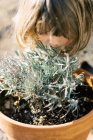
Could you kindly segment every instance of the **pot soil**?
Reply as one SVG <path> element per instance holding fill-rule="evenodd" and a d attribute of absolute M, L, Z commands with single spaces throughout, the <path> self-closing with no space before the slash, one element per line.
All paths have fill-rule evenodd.
<path fill-rule="evenodd" d="M 93 110 L 92 112 L 93 106 L 93 96 L 92 83 L 89 81 L 92 81 L 90 77 L 93 75 L 91 75 L 85 71 L 84 72 L 87 76 L 85 80 L 91 87 L 85 86 L 78 86 L 76 90 L 77 93 L 80 92 L 79 94 L 75 94 L 77 95 L 73 98 L 80 98 L 81 96 L 81 100 L 79 102 L 79 107 L 77 111 L 73 112 L 69 111 L 67 115 L 63 117 L 62 116 L 63 110 L 60 110 L 60 108 L 57 108 L 57 112 L 51 112 L 51 114 L 46 114 L 46 112 L 45 110 L 41 111 L 41 114 L 36 114 L 38 115 L 45 116 L 45 118 L 43 122 L 43 126 L 41 126 L 40 122 L 43 118 L 42 117 L 37 120 L 35 120 L 35 116 L 33 116 L 31 111 L 30 110 L 28 102 L 27 102 L 24 100 L 19 100 L 17 96 L 14 97 L 10 96 L 1 104 L 4 105 L 5 105 L 7 99 L 7 101 L 7 106 L 10 108 L 1 107 L 1 110 L 3 113 L 0 112 L 0 122 L 1 126 L 9 139 L 10 140 L 44 140 L 83 140 L 87 139 L 88 134 L 91 128 L 93 128 Z M 15 107 L 11 109 L 9 104 L 13 104 L 16 103 L 16 106 L 18 102 L 18 108 L 15 109 Z M 80 70 L 76 72 L 79 73 L 83 70 Z M 84 100 L 82 100 L 82 97 L 85 97 Z M 32 124 L 39 124 L 39 126 L 35 125 Z M 10 102 L 8 102 L 8 101 L 12 101 Z M 52 118 L 49 117 L 52 116 Z M 75 116 L 74 118 L 72 117 Z M 74 116 L 73 114 L 74 112 Z"/>

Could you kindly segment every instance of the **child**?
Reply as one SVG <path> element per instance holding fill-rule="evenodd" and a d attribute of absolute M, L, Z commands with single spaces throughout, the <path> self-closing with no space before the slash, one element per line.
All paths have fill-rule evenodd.
<path fill-rule="evenodd" d="M 18 12 L 16 18 L 16 35 L 18 40 L 22 46 L 30 46 L 34 43 L 38 43 L 40 41 L 44 44 L 50 45 L 53 47 L 57 47 L 63 51 L 68 52 L 72 55 L 74 54 L 86 46 L 90 38 L 92 29 L 93 19 L 93 1 L 91 0 L 20 0 L 20 3 Z"/>

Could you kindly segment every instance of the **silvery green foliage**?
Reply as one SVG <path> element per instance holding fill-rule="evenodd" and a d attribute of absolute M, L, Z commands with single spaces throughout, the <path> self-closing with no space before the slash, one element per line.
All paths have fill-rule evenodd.
<path fill-rule="evenodd" d="M 74 91 L 76 87 L 80 81 L 77 77 L 76 79 L 73 74 L 77 68 L 77 61 L 76 57 L 71 57 L 67 54 L 65 52 L 64 56 L 58 51 L 57 50 L 50 47 L 46 47 L 40 43 L 37 47 L 28 51 L 23 53 L 21 59 L 19 54 L 17 54 L 17 58 L 15 59 L 9 58 L 2 62 L 1 64 L 0 75 L 3 76 L 4 82 L 0 83 L 0 87 L 1 91 L 5 90 L 6 88 L 8 91 L 7 95 L 8 94 L 18 93 L 23 95 L 23 98 L 34 100 L 31 102 L 35 102 L 35 97 L 37 100 L 37 98 L 41 100 L 42 101 L 41 103 L 47 102 L 47 105 L 44 107 L 49 109 L 48 110 L 54 110 L 59 107 L 63 107 L 64 103 L 68 103 L 69 108 L 73 109 L 77 109 L 78 103 L 79 102 L 71 98 L 71 94 L 75 94 Z"/>

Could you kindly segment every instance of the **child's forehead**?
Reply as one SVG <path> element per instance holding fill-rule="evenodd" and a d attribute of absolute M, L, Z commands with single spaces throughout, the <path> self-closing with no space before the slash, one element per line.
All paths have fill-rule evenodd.
<path fill-rule="evenodd" d="M 51 35 L 47 34 L 43 34 L 43 35 L 38 34 L 39 40 L 43 42 L 43 43 L 50 44 L 54 46 L 60 46 L 58 47 L 62 46 L 66 46 L 72 42 L 72 40 L 70 39 L 68 39 L 63 36 L 56 36 L 49 34 Z"/>

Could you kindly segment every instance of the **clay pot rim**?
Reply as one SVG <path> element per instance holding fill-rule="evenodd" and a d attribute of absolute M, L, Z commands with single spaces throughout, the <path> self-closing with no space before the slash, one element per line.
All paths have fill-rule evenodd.
<path fill-rule="evenodd" d="M 46 126 L 39 125 L 41 126 L 35 125 L 27 124 L 16 121 L 8 117 L 1 112 L 0 113 L 0 117 L 1 117 L 6 121 L 10 123 L 18 126 L 30 128 L 37 129 L 54 129 L 64 127 L 68 127 L 69 126 L 70 127 L 73 123 L 75 125 L 79 123 L 81 123 L 88 118 L 90 118 L 92 114 L 93 117 L 93 111 L 92 109 L 89 113 L 78 119 L 67 123 L 56 125 L 44 125 Z"/>

